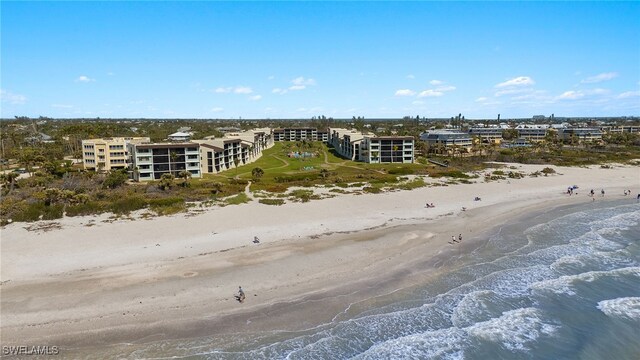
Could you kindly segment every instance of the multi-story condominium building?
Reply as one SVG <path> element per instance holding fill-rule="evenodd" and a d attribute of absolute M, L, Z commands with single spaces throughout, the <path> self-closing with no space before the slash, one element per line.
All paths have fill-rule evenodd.
<path fill-rule="evenodd" d="M 273 133 L 274 141 L 298 141 L 302 140 L 321 141 L 328 141 L 328 132 L 326 131 L 319 130 L 315 128 L 281 128 L 279 129 L 273 129 Z"/>
<path fill-rule="evenodd" d="M 143 143 L 139 144 L 133 143 L 128 144 L 132 174 L 133 180 L 140 181 L 159 180 L 163 174 L 169 173 L 178 177 L 181 171 L 186 171 L 190 172 L 192 177 L 197 178 L 201 177 L 200 162 L 199 144 L 192 142 L 185 142 L 183 143 Z"/>
<path fill-rule="evenodd" d="M 482 142 L 486 143 L 495 144 L 499 144 L 502 140 L 502 129 L 498 127 L 471 127 L 468 132 L 471 137 L 479 137 Z"/>
<path fill-rule="evenodd" d="M 113 169 L 126 169 L 129 165 L 129 157 L 127 145 L 131 143 L 142 143 L 151 141 L 148 137 L 115 137 L 111 138 L 102 138 L 82 140 L 83 158 L 84 169 L 104 171 L 109 171 Z"/>
<path fill-rule="evenodd" d="M 527 140 L 536 142 L 544 140 L 550 128 L 546 125 L 519 125 L 515 128 L 518 132 L 518 136 Z"/>
<path fill-rule="evenodd" d="M 570 128 L 562 129 L 561 136 L 563 140 L 570 140 L 575 138 L 580 141 L 593 141 L 602 139 L 602 131 L 598 128 L 585 128 L 574 127 Z"/>
<path fill-rule="evenodd" d="M 328 143 L 332 146 L 340 156 L 354 161 L 357 160 L 360 154 L 360 143 L 364 140 L 364 135 L 358 131 L 341 128 L 330 128 L 329 130 L 330 134 Z"/>
<path fill-rule="evenodd" d="M 427 142 L 428 145 L 432 147 L 439 146 L 444 146 L 445 148 L 462 147 L 467 149 L 471 147 L 473 144 L 472 138 L 469 133 L 465 133 L 460 131 L 450 130 L 431 130 L 420 135 L 420 140 Z"/>
<path fill-rule="evenodd" d="M 333 146 L 337 153 L 341 156 L 354 161 L 360 161 L 370 163 L 412 163 L 414 159 L 414 141 L 412 137 L 398 136 L 386 136 L 380 137 L 370 134 L 364 134 L 357 131 L 339 128 L 330 128 L 330 133 L 329 144 Z"/>
<path fill-rule="evenodd" d="M 640 131 L 640 126 L 626 125 L 622 126 L 603 126 L 599 129 L 603 132 L 610 133 L 621 133 L 625 132 L 632 133 L 639 133 Z"/>
<path fill-rule="evenodd" d="M 248 131 L 233 133 L 228 133 L 222 138 L 209 137 L 202 140 L 193 140 L 200 145 L 200 155 L 202 160 L 201 167 L 202 173 L 216 173 L 253 162 L 262 155 L 263 150 L 273 146 L 274 142 L 270 129 L 256 129 Z"/>
<path fill-rule="evenodd" d="M 365 136 L 360 145 L 361 148 L 359 156 L 359 160 L 368 163 L 414 163 L 414 139 L 410 136 L 393 136 L 371 137 Z"/>

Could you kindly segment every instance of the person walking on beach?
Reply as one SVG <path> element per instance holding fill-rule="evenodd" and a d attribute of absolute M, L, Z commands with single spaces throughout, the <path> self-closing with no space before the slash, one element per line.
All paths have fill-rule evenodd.
<path fill-rule="evenodd" d="M 590 194 L 591 197 L 594 197 L 595 193 L 593 189 L 591 189 Z"/>
<path fill-rule="evenodd" d="M 459 242 L 462 242 L 462 236 L 460 233 L 458 237 Z"/>
<path fill-rule="evenodd" d="M 601 189 L 601 197 L 604 197 L 605 193 L 604 189 Z"/>
<path fill-rule="evenodd" d="M 456 243 L 458 242 L 455 237 L 455 235 L 452 235 L 452 240 L 455 244 Z"/>
<path fill-rule="evenodd" d="M 241 286 L 239 286 L 239 289 L 237 297 L 236 295 L 237 300 L 241 303 L 245 300 L 245 294 Z"/>

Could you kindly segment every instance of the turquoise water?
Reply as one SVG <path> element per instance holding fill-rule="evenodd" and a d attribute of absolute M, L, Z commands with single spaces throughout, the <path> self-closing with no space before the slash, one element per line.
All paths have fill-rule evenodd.
<path fill-rule="evenodd" d="M 411 291 L 409 295 L 382 306 L 365 309 L 348 318 L 337 317 L 333 322 L 305 331 L 254 334 L 240 338 L 206 338 L 150 344 L 120 356 L 146 358 L 270 359 L 601 359 L 640 359 L 640 206 L 634 203 L 606 202 L 556 209 L 496 230 L 481 241 L 481 246 L 456 260 L 461 266 Z"/>

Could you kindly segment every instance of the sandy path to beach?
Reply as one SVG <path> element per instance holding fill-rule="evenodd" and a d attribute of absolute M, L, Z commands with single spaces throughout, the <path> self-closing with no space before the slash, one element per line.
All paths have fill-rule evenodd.
<path fill-rule="evenodd" d="M 180 215 L 143 220 L 106 222 L 108 216 L 67 218 L 58 222 L 62 228 L 49 231 L 26 231 L 27 224 L 11 224 L 1 231 L 1 316 L 2 345 L 53 345 L 76 347 L 188 337 L 224 332 L 276 328 L 303 328 L 314 323 L 330 321 L 351 302 L 394 291 L 430 275 L 423 269 L 432 267 L 435 273 L 446 262 L 454 262 L 456 254 L 472 244 L 449 245 L 450 236 L 462 233 L 465 239 L 530 211 L 545 207 L 592 201 L 587 192 L 593 187 L 600 202 L 599 189 L 606 189 L 606 198 L 624 198 L 622 189 L 631 189 L 630 203 L 640 191 L 640 168 L 616 166 L 612 169 L 592 168 L 556 168 L 556 175 L 507 181 L 435 187 L 373 195 L 346 195 L 324 200 L 275 206 L 252 203 L 211 209 L 200 215 L 187 217 Z M 232 297 L 240 284 L 245 290 L 248 299 L 241 305 Z M 304 320 L 286 318 L 310 308 L 315 310 Z M 544 166 L 517 165 L 519 170 L 528 173 L 541 170 Z M 569 185 L 579 185 L 578 193 L 570 196 L 563 193 Z M 434 203 L 436 208 L 425 208 L 425 202 Z M 254 236 L 259 236 L 260 244 L 252 243 Z"/>

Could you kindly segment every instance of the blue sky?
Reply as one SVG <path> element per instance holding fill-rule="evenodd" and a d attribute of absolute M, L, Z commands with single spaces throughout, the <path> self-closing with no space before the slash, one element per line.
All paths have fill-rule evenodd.
<path fill-rule="evenodd" d="M 461 113 L 468 118 L 529 117 L 533 115 L 580 116 L 640 115 L 640 2 L 624 2 L 233 2 L 1 2 L 1 116 L 97 117 L 198 118 L 306 118 L 322 115 L 338 118 L 423 116 L 448 117 Z"/>

